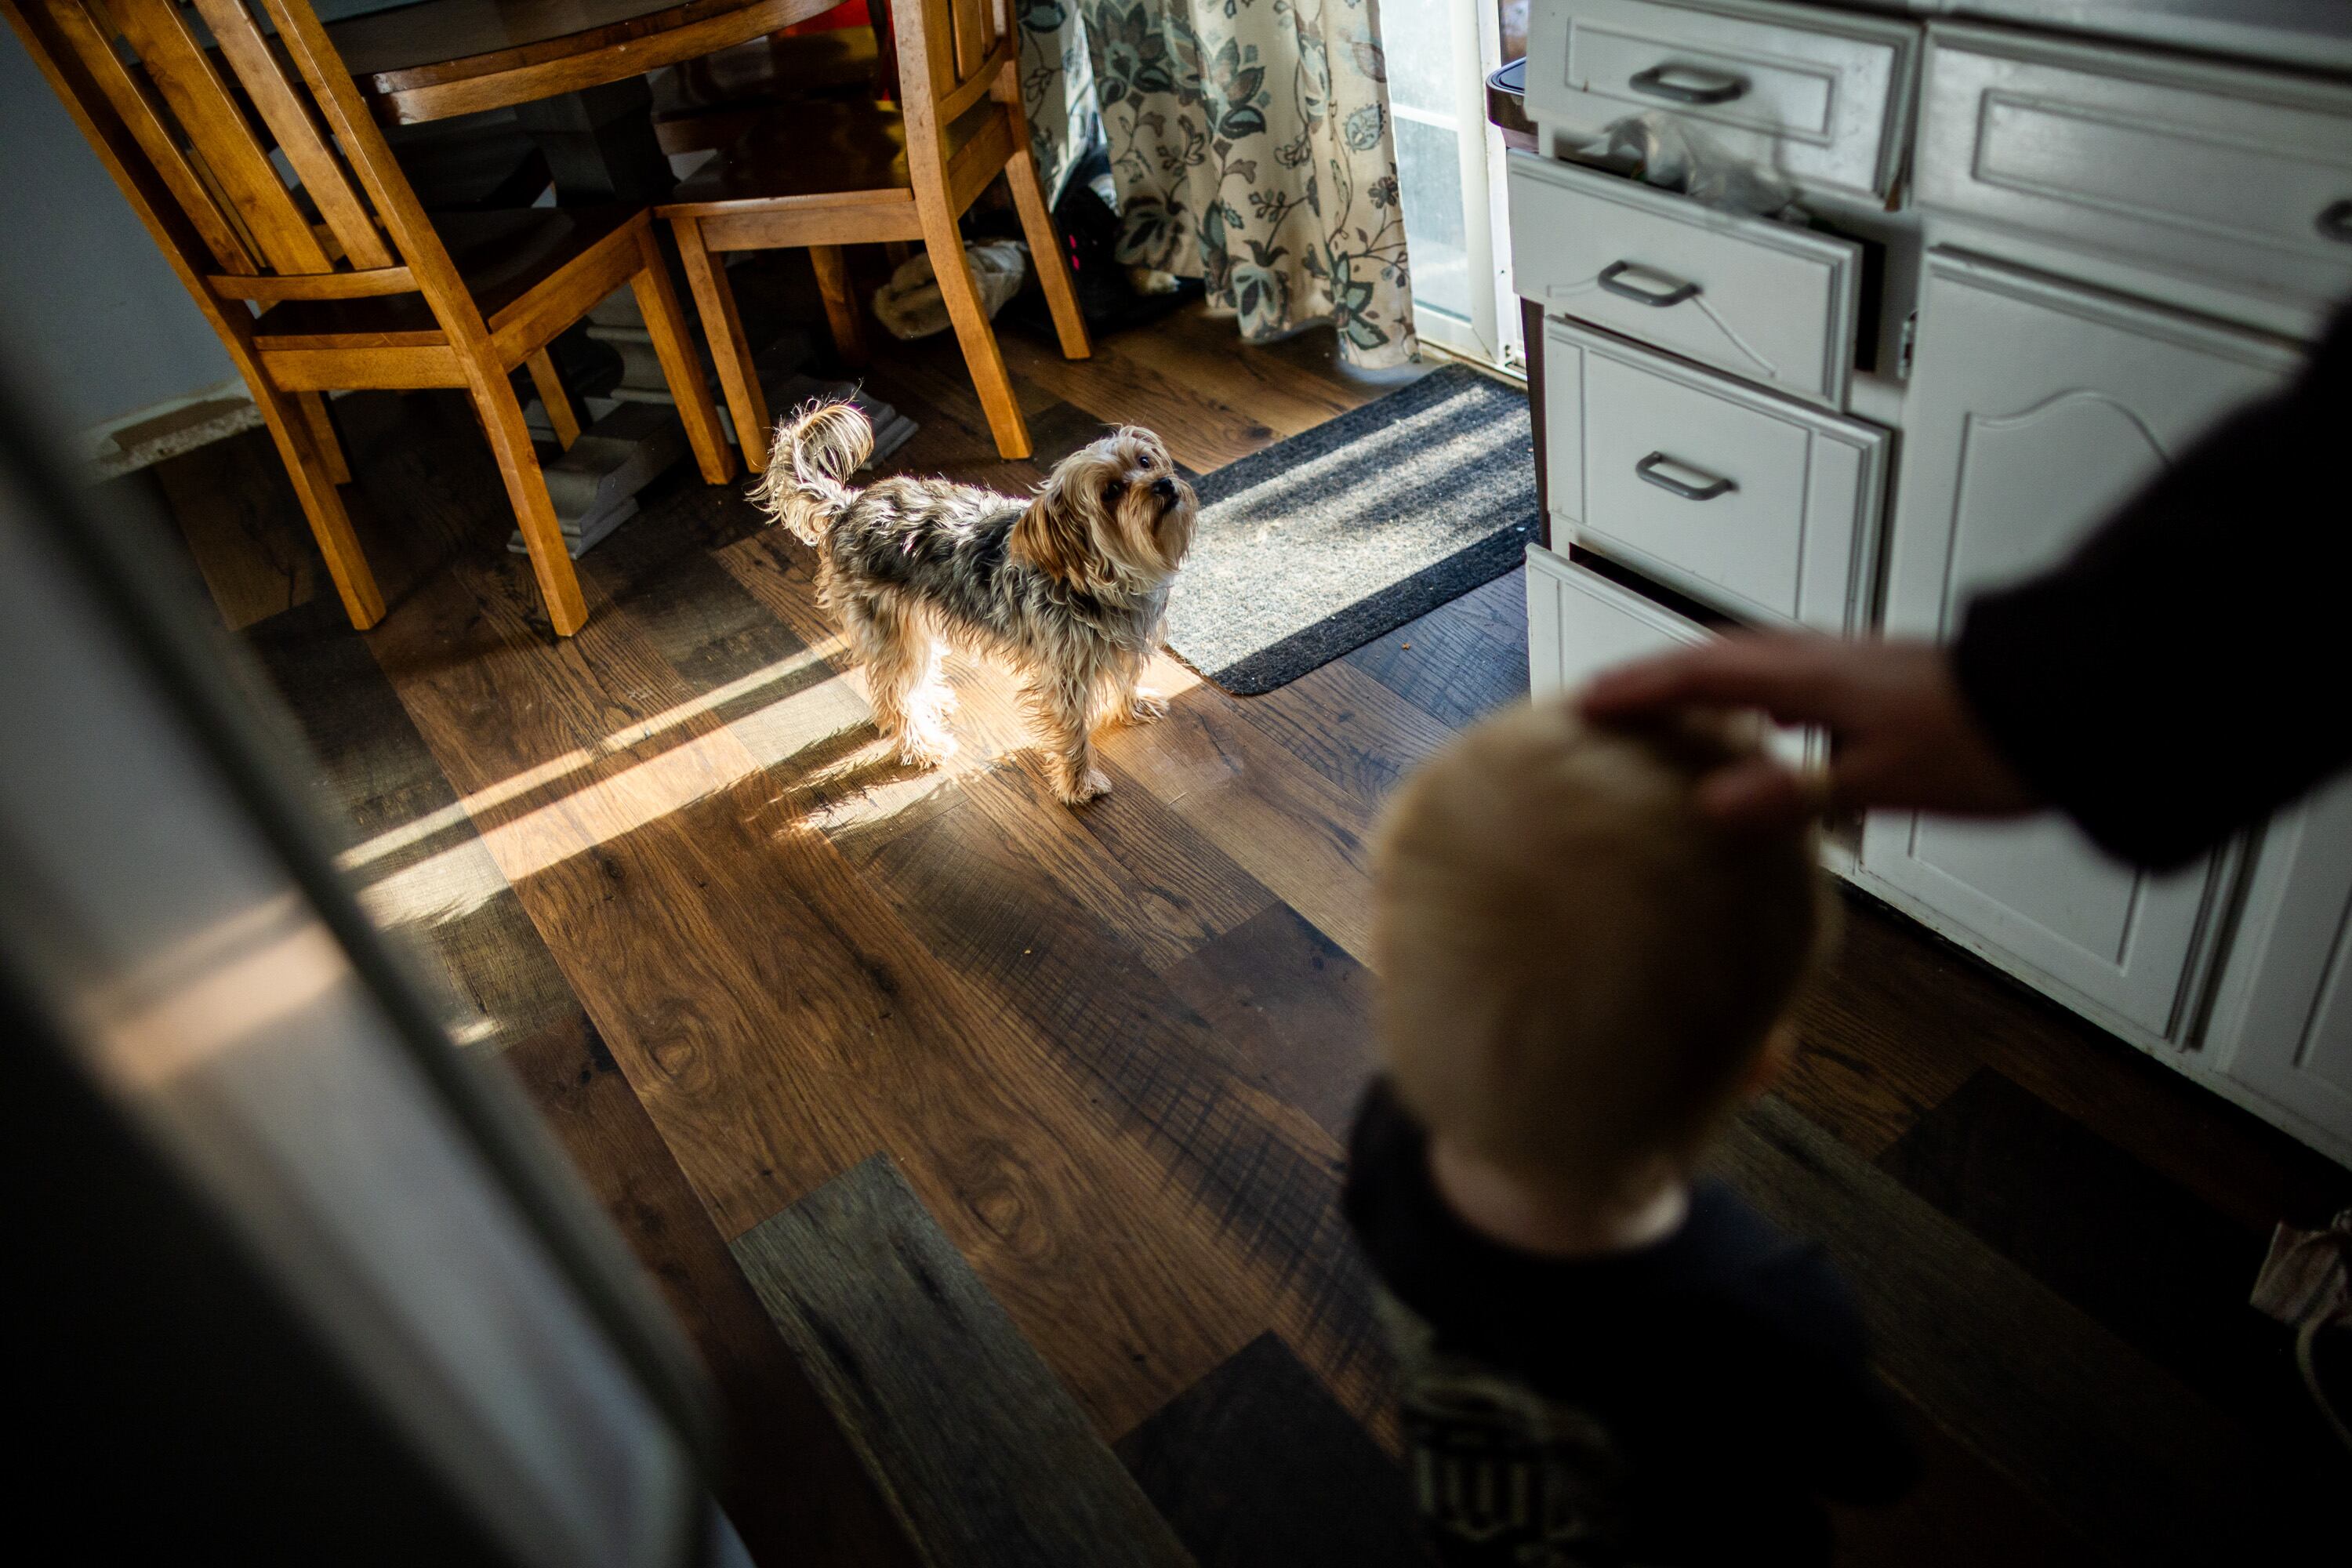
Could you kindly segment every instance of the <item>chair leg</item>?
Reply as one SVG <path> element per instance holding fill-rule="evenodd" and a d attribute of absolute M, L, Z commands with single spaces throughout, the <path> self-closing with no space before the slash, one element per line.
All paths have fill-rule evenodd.
<path fill-rule="evenodd" d="M 1033 446 L 987 312 L 973 278 L 956 226 L 950 220 L 944 224 L 944 235 L 934 236 L 927 220 L 925 242 L 946 305 L 1000 454 L 1009 460 L 1030 457 Z"/>
<path fill-rule="evenodd" d="M 1090 342 L 1062 242 L 1055 228 L 1032 153 L 1024 137 L 1005 168 L 1005 174 L 1066 359 L 1085 359 L 1090 357 Z"/>
<path fill-rule="evenodd" d="M 869 359 L 864 331 L 862 313 L 850 279 L 841 246 L 812 246 L 808 251 L 819 284 L 831 334 L 841 360 L 849 370 L 864 369 Z"/>
<path fill-rule="evenodd" d="M 289 397 L 253 377 L 247 381 L 286 468 L 339 595 L 354 627 L 364 632 L 382 621 L 386 605 L 340 499 L 332 474 L 340 465 L 340 457 L 331 464 L 317 444 L 309 413 L 298 397 Z"/>
<path fill-rule="evenodd" d="M 552 627 L 559 636 L 572 636 L 583 626 L 588 616 L 580 585 L 511 383 L 493 367 L 486 367 L 472 387 L 473 404 L 499 468 Z"/>
<path fill-rule="evenodd" d="M 722 484 L 735 474 L 734 455 L 727 442 L 690 334 L 653 227 L 648 221 L 639 231 L 643 267 L 631 278 L 631 286 L 702 474 L 707 483 Z"/>
<path fill-rule="evenodd" d="M 528 357 L 525 363 L 533 384 L 545 409 L 560 447 L 568 452 L 581 436 L 581 426 L 570 398 L 547 349 L 542 348 Z"/>
<path fill-rule="evenodd" d="M 697 220 L 682 217 L 672 222 L 680 255 L 729 405 L 743 459 L 755 475 L 764 471 L 767 464 L 771 417 L 721 258 L 706 249 Z"/>
<path fill-rule="evenodd" d="M 351 483 L 352 478 L 330 412 L 328 396 L 320 391 L 296 394 L 295 399 L 326 476 L 336 486 Z"/>

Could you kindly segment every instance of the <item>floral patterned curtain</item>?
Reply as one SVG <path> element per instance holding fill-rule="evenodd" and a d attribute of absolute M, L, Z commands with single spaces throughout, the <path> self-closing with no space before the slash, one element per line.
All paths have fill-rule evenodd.
<path fill-rule="evenodd" d="M 1022 30 L 1024 94 L 1042 170 L 1055 189 L 1092 142 L 1097 117 L 1107 142 L 1122 213 L 1121 259 L 1203 279 L 1211 303 L 1236 311 L 1244 339 L 1263 342 L 1325 319 L 1335 326 L 1343 357 L 1368 369 L 1399 364 L 1416 354 L 1407 257 L 1375 0 L 1014 0 Z"/>

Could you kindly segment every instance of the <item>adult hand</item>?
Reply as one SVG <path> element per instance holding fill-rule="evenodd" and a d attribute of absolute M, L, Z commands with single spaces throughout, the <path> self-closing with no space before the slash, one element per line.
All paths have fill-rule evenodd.
<path fill-rule="evenodd" d="M 1724 821 L 1790 826 L 1826 811 L 1892 806 L 1964 816 L 2003 816 L 2027 812 L 2039 803 L 1993 746 L 1967 705 L 1945 649 L 1919 641 L 1850 642 L 1812 634 L 1753 633 L 1738 635 L 1602 674 L 1585 689 L 1580 703 L 1586 717 L 1605 722 L 1696 708 L 1762 710 L 1779 724 L 1824 727 L 1832 742 L 1827 777 L 1806 779 L 1774 759 L 1757 758 L 1732 764 L 1701 784 L 1701 804 Z"/>

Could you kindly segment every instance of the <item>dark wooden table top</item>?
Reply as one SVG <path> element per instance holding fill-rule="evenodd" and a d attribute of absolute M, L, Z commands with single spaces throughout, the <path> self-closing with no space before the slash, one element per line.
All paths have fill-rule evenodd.
<path fill-rule="evenodd" d="M 413 123 L 506 106 L 606 83 L 735 45 L 822 14 L 839 0 L 422 0 L 329 25 L 329 36 L 383 122 Z"/>

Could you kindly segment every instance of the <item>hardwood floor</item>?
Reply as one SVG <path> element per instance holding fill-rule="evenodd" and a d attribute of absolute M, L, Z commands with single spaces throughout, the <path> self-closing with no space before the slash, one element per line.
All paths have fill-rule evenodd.
<path fill-rule="evenodd" d="M 1233 700 L 1162 658 L 1169 719 L 1104 740 L 1114 795 L 1076 814 L 1053 803 L 997 674 L 958 667 L 960 755 L 929 774 L 887 761 L 796 542 L 764 528 L 742 494 L 677 473 L 581 569 L 591 620 L 576 638 L 551 639 L 481 436 L 452 397 L 345 399 L 355 521 L 393 605 L 379 629 L 355 636 L 318 588 L 294 499 L 266 443 L 249 437 L 176 460 L 158 476 L 202 575 L 308 739 L 326 805 L 352 824 L 351 871 L 370 910 L 446 970 L 456 1037 L 501 1053 L 701 1345 L 730 1422 L 738 1464 L 724 1500 L 761 1561 L 905 1563 L 910 1558 L 734 1269 L 725 1246 L 838 1173 L 887 1152 L 943 1233 L 1206 1563 L 1362 1561 L 1363 1496 L 1393 1438 L 1364 1279 L 1334 1205 L 1368 1025 L 1366 838 L 1384 792 L 1457 726 L 1527 689 L 1523 584 L 1508 575 L 1264 699 Z M 2352 1198 L 2347 1173 L 1860 900 L 1833 978 L 1805 1004 L 1796 1068 L 1727 1145 L 1724 1165 L 1768 1210 L 1822 1239 L 1855 1279 L 1928 1457 L 1928 1481 L 1898 1509 L 1843 1521 L 1847 1561 L 1906 1564 L 2233 1556 L 2343 1471 L 2302 1412 L 2283 1334 L 2241 1304 L 2272 1221 L 2315 1224 Z M 1379 395 L 1334 366 L 1324 333 L 1254 350 L 1195 310 L 1103 343 L 1082 363 L 1006 328 L 1038 462 L 1000 462 L 951 343 L 884 346 L 867 384 L 922 424 L 893 465 L 1012 488 L 1109 421 L 1150 424 L 1202 472 Z M 1255 1535 L 1182 1496 L 1294 1507 Z M 1297 1433 L 1269 1479 L 1265 1431 Z"/>

